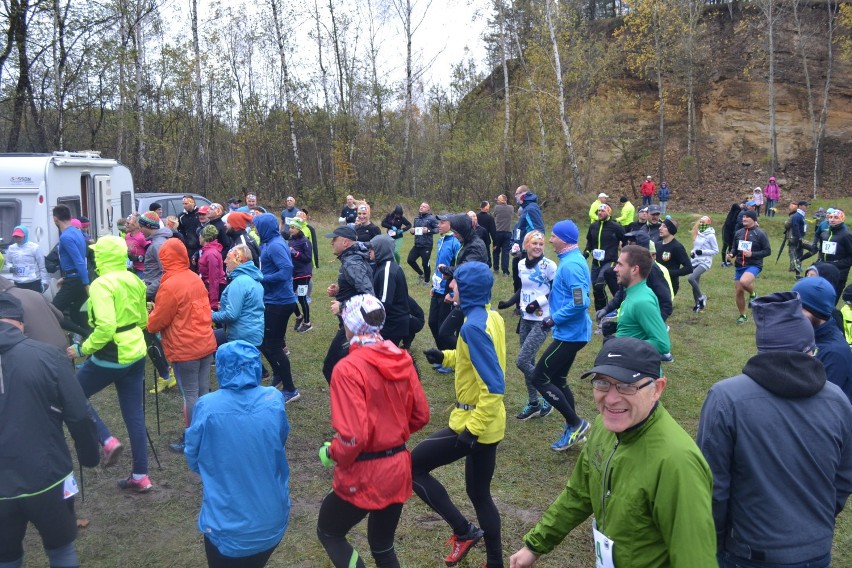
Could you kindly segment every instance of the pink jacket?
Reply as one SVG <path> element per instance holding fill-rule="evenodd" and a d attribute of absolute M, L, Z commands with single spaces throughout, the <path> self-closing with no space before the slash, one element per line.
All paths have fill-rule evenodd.
<path fill-rule="evenodd" d="M 213 310 L 218 310 L 221 291 L 225 287 L 226 280 L 221 253 L 222 247 L 218 241 L 213 241 L 206 244 L 202 247 L 198 265 L 200 275 L 208 291 L 209 302 Z"/>
<path fill-rule="evenodd" d="M 144 257 L 149 243 L 141 231 L 137 231 L 133 234 L 127 233 L 125 237 L 128 249 L 128 256 L 132 262 L 134 270 L 141 271 L 144 269 Z"/>
<path fill-rule="evenodd" d="M 775 183 L 769 182 L 771 183 L 767 184 L 764 190 L 764 194 L 766 198 L 771 200 L 778 201 L 780 197 L 780 190 L 779 186 Z"/>

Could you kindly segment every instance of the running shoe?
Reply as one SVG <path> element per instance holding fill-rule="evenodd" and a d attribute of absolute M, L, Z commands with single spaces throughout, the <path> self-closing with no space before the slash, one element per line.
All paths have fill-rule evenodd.
<path fill-rule="evenodd" d="M 175 442 L 169 444 L 169 451 L 178 454 L 183 454 L 185 449 L 185 443 L 182 439 Z"/>
<path fill-rule="evenodd" d="M 744 314 L 742 314 L 737 318 L 736 323 L 739 325 L 746 323 L 748 321 L 748 317 Z"/>
<path fill-rule="evenodd" d="M 300 398 L 300 394 L 298 390 L 289 391 L 285 390 L 281 390 L 285 400 L 285 404 L 299 399 Z"/>
<path fill-rule="evenodd" d="M 128 478 L 117 481 L 119 488 L 125 490 L 133 490 L 140 494 L 151 490 L 152 484 L 148 476 L 144 475 L 141 479 L 134 479 L 132 473 Z"/>
<path fill-rule="evenodd" d="M 102 466 L 107 467 L 115 464 L 123 451 L 123 447 L 119 440 L 114 437 L 110 437 L 104 445 L 103 450 Z"/>
<path fill-rule="evenodd" d="M 453 369 L 442 365 L 441 365 L 435 369 L 438 373 L 443 374 L 449 374 L 453 373 Z"/>
<path fill-rule="evenodd" d="M 674 360 L 673 356 L 670 352 L 661 356 L 661 362 L 673 362 Z"/>
<path fill-rule="evenodd" d="M 516 415 L 516 419 L 523 421 L 525 421 L 535 416 L 539 416 L 542 409 L 541 405 L 538 401 L 534 404 L 528 401 L 523 409 Z"/>
<path fill-rule="evenodd" d="M 575 429 L 566 424 L 563 434 L 558 441 L 552 444 L 551 448 L 556 451 L 564 451 L 586 440 L 586 435 L 590 427 L 589 423 L 583 419 L 581 419 L 581 423 Z"/>
<path fill-rule="evenodd" d="M 295 318 L 294 325 L 294 331 L 298 332 L 303 322 L 304 318 L 301 314 Z"/>
<path fill-rule="evenodd" d="M 541 409 L 539 412 L 539 417 L 545 417 L 549 415 L 553 410 L 553 406 L 543 399 L 541 399 Z"/>
<path fill-rule="evenodd" d="M 484 537 L 484 531 L 471 523 L 470 528 L 466 534 L 461 536 L 453 534 L 445 544 L 451 546 L 451 551 L 449 555 L 444 558 L 445 564 L 449 567 L 455 566 L 461 562 L 472 548 Z"/>
<path fill-rule="evenodd" d="M 295 330 L 299 333 L 303 333 L 309 331 L 310 331 L 314 328 L 310 322 L 304 322 Z"/>
<path fill-rule="evenodd" d="M 693 313 L 697 313 L 701 311 L 700 304 L 701 303 L 696 303 L 692 309 Z"/>
<path fill-rule="evenodd" d="M 700 311 L 702 311 L 706 309 L 708 299 L 706 295 L 703 295 L 699 297 L 699 301 Z"/>

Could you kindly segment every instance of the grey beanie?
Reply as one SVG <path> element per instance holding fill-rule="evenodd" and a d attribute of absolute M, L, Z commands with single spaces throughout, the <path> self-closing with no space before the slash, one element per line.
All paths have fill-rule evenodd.
<path fill-rule="evenodd" d="M 752 311 L 756 329 L 756 343 L 758 352 L 787 351 L 793 351 L 803 353 L 811 352 L 815 347 L 815 342 L 813 326 L 805 317 L 802 312 L 802 304 L 796 292 L 779 292 L 756 298 L 752 303 Z"/>

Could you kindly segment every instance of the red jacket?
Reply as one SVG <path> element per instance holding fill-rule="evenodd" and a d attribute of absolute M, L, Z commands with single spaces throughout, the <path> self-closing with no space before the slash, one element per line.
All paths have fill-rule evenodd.
<path fill-rule="evenodd" d="M 225 273 L 221 254 L 222 248 L 221 244 L 217 241 L 213 241 L 205 244 L 202 248 L 198 263 L 199 273 L 203 282 L 207 288 L 208 292 L 208 297 L 210 305 L 213 310 L 218 310 L 221 291 L 224 287 L 226 283 Z"/>
<path fill-rule="evenodd" d="M 148 330 L 153 333 L 160 332 L 166 357 L 170 362 L 185 362 L 200 359 L 215 352 L 217 347 L 212 327 L 212 312 L 205 287 L 199 276 L 190 270 L 186 246 L 178 239 L 167 239 L 160 248 L 159 255 L 164 272 L 155 299 L 155 306 L 148 318 Z"/>
<path fill-rule="evenodd" d="M 653 181 L 647 181 L 647 180 L 642 183 L 640 191 L 642 196 L 653 196 L 656 190 L 655 185 Z"/>
<path fill-rule="evenodd" d="M 331 403 L 332 425 L 336 433 L 328 453 L 337 464 L 334 471 L 333 489 L 338 496 L 362 509 L 378 510 L 395 503 L 404 503 L 412 494 L 411 458 L 408 449 L 390 456 L 364 461 L 354 461 L 363 452 L 377 452 L 394 448 L 406 443 L 412 433 L 419 430 L 428 423 L 430 415 L 428 403 L 409 354 L 387 341 L 365 345 L 351 344 L 350 353 L 334 366 L 331 383 Z"/>

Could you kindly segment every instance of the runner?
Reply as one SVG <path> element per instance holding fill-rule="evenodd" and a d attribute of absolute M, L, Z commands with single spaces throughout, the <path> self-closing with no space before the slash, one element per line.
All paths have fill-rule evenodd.
<path fill-rule="evenodd" d="M 749 318 L 745 315 L 747 303 L 749 307 L 756 296 L 754 289 L 756 279 L 762 269 L 763 259 L 771 253 L 771 247 L 767 236 L 757 225 L 757 214 L 753 211 L 745 211 L 743 218 L 743 228 L 735 233 L 734 241 L 736 248 L 736 252 L 732 251 L 727 254 L 728 259 L 735 259 L 735 300 L 740 316 L 736 319 L 736 324 L 744 324 Z"/>
<path fill-rule="evenodd" d="M 660 241 L 656 246 L 656 260 L 668 270 L 674 296 L 679 291 L 679 276 L 691 274 L 693 270 L 691 260 L 684 247 L 675 237 L 678 230 L 678 223 L 673 219 L 665 219 L 659 226 Z"/>
<path fill-rule="evenodd" d="M 696 221 L 692 229 L 693 245 L 691 255 L 691 261 L 693 268 L 692 274 L 687 278 L 692 290 L 695 303 L 692 312 L 701 312 L 706 308 L 708 297 L 702 293 L 700 286 L 700 279 L 702 274 L 710 270 L 713 261 L 712 257 L 719 252 L 714 229 L 712 225 L 712 219 L 708 216 L 703 216 Z"/>

